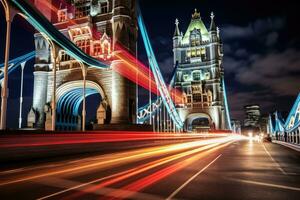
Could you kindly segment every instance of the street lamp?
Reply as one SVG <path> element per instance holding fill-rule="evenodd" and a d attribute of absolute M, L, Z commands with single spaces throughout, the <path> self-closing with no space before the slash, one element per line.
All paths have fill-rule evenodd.
<path fill-rule="evenodd" d="M 22 127 L 22 113 L 23 97 L 23 87 L 24 73 L 24 69 L 26 62 L 26 61 L 22 63 L 21 64 L 21 78 L 20 93 L 20 101 L 19 116 L 19 129 L 23 128 Z"/>
<path fill-rule="evenodd" d="M 6 116 L 7 108 L 8 88 L 8 64 L 9 58 L 10 44 L 10 40 L 11 24 L 14 14 L 10 8 L 7 1 L 5 0 L 1 0 L 1 4 L 3 5 L 5 11 L 6 25 L 6 35 L 5 54 L 4 69 L 3 71 L 4 77 L 1 87 L 2 85 L 1 96 L 1 111 L 0 128 L 1 130 L 5 130 L 6 128 Z"/>

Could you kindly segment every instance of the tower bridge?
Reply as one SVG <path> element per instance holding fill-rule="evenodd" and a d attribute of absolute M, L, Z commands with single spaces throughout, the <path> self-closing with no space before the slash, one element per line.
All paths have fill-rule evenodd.
<path fill-rule="evenodd" d="M 174 75 L 174 87 L 180 89 L 183 93 L 184 100 L 182 105 L 178 105 L 177 109 L 181 118 L 185 123 L 185 129 L 190 131 L 194 129 L 225 129 L 230 128 L 230 121 L 227 107 L 224 81 L 224 70 L 222 62 L 223 54 L 223 47 L 219 32 L 220 32 L 215 23 L 214 14 L 211 12 L 211 20 L 209 29 L 207 29 L 201 18 L 200 12 L 195 10 L 190 23 L 185 33 L 180 32 L 179 24 L 179 20 L 176 18 L 175 27 L 175 32 L 173 38 L 174 66 L 177 65 L 176 71 Z"/>
<path fill-rule="evenodd" d="M 179 30 L 179 23 L 177 19 L 173 40 L 174 62 L 174 75 L 169 87 L 165 82 L 159 68 L 140 10 L 137 6 L 135 1 L 119 0 L 79 1 L 63 1 L 58 5 L 51 1 L 35 0 L 33 6 L 24 0 L 1 0 L 6 12 L 7 25 L 9 28 L 15 14 L 20 14 L 34 26 L 37 31 L 34 35 L 35 43 L 35 52 L 18 58 L 9 62 L 9 47 L 10 37 L 6 41 L 6 55 L 3 67 L 2 101 L 1 128 L 6 129 L 7 75 L 19 66 L 24 66 L 27 60 L 32 59 L 35 53 L 34 76 L 34 87 L 32 107 L 28 115 L 28 127 L 50 130 L 60 129 L 65 130 L 85 130 L 86 118 L 86 97 L 98 94 L 101 100 L 96 110 L 96 124 L 148 124 L 153 125 L 153 131 L 189 131 L 203 129 L 230 129 L 229 111 L 227 106 L 222 61 L 222 45 L 219 32 L 214 22 L 214 15 L 211 16 L 211 24 L 208 32 L 199 14 L 196 10 L 184 36 Z M 149 69 L 136 59 L 138 28 L 144 43 L 149 62 Z M 149 104 L 138 108 L 138 84 L 150 91 Z M 152 93 L 156 93 L 157 99 L 153 100 Z M 8 36 L 11 30 L 7 28 Z M 22 117 L 20 113 L 20 120 L 22 125 Z"/>

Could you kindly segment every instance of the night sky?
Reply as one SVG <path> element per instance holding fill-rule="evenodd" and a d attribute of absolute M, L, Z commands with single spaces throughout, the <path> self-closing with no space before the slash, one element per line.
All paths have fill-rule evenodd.
<path fill-rule="evenodd" d="M 239 1 L 227 0 L 187 0 L 183 1 L 175 0 L 170 1 L 156 0 L 140 0 L 141 9 L 157 58 L 166 80 L 169 80 L 173 66 L 172 39 L 175 28 L 174 22 L 177 17 L 180 23 L 180 31 L 185 32 L 195 8 L 199 9 L 203 22 L 209 27 L 211 10 L 215 13 L 215 20 L 221 31 L 221 35 L 224 46 L 224 57 L 225 79 L 227 86 L 228 99 L 232 117 L 242 120 L 244 116 L 243 109 L 244 105 L 253 103 L 261 105 L 262 113 L 269 113 L 276 109 L 288 113 L 300 90 L 300 41 L 299 14 L 299 5 L 298 1 L 260 0 L 243 0 Z M 12 43 L 11 58 L 22 55 L 30 51 L 34 50 L 33 29 L 27 22 L 20 17 L 16 17 L 12 27 Z M 17 127 L 19 104 L 20 71 L 15 71 L 9 78 L 9 86 L 10 90 L 8 124 L 10 128 Z M 28 63 L 25 73 L 25 90 L 24 117 L 26 118 L 32 102 L 33 84 L 32 63 Z M 4 14 L 1 7 L 0 14 L 0 62 L 3 63 L 4 58 L 5 24 Z M 146 62 L 145 52 L 141 40 L 139 40 L 139 58 Z"/>

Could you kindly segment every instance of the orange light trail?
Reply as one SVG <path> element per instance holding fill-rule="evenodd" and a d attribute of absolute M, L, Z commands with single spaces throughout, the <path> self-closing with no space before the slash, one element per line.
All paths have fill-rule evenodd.
<path fill-rule="evenodd" d="M 108 197 L 112 197 L 114 198 L 109 198 L 110 200 L 115 199 L 125 199 L 131 196 L 132 196 L 139 191 L 159 181 L 184 168 L 198 160 L 203 158 L 213 152 L 226 146 L 227 146 L 233 142 L 229 142 L 219 146 L 217 146 L 207 151 L 203 152 L 201 152 L 191 157 L 167 167 L 160 170 L 152 174 L 134 182 L 112 193 L 107 195 Z"/>
<path fill-rule="evenodd" d="M 134 176 L 142 173 L 149 170 L 163 165 L 168 163 L 179 159 L 196 153 L 202 151 L 206 150 L 213 147 L 217 146 L 219 144 L 211 144 L 206 146 L 192 150 L 188 151 L 175 155 L 174 155 L 164 158 L 145 164 L 133 168 L 125 171 L 119 176 L 99 184 L 91 187 L 67 197 L 67 199 L 73 199 L 78 198 L 83 195 L 87 193 L 92 193 L 92 192 L 108 186 L 119 182 Z"/>
<path fill-rule="evenodd" d="M 93 157 L 91 162 L 87 163 L 85 159 L 79 159 L 75 166 L 71 164 L 63 167 L 59 169 L 48 169 L 45 171 L 31 173 L 24 173 L 28 170 L 31 171 L 31 168 L 25 169 L 20 175 L 19 173 L 17 177 L 13 177 L 8 180 L 0 180 L 0 186 L 5 185 L 21 182 L 27 181 L 40 178 L 57 175 L 76 173 L 87 171 L 111 168 L 111 167 L 118 166 L 138 161 L 156 156 L 160 156 L 185 150 L 215 143 L 220 143 L 221 141 L 225 141 L 229 139 L 235 139 L 232 137 L 226 137 L 228 138 L 223 138 L 203 140 L 198 141 L 186 142 L 178 144 L 171 144 L 167 145 L 144 148 L 136 150 L 132 150 L 119 153 L 116 153 Z"/>
<path fill-rule="evenodd" d="M 114 178 L 110 179 L 99 184 L 80 191 L 72 195 L 67 197 L 67 199 L 73 199 L 78 198 L 87 193 L 91 193 L 97 190 L 99 190 L 105 187 L 119 182 L 149 170 L 163 165 L 179 159 L 185 157 L 193 155 L 206 150 L 209 150 L 207 154 L 224 146 L 222 144 L 234 141 L 238 139 L 237 137 L 225 137 L 227 138 L 211 139 L 204 141 L 198 141 L 170 146 L 166 149 L 162 151 L 165 152 L 161 155 L 175 151 L 188 150 L 178 154 L 159 159 L 155 161 L 132 168 L 132 169 L 121 172 L 119 176 L 114 176 Z M 217 145 L 221 145 L 219 148 L 215 148 L 219 146 Z M 101 180 L 106 178 L 104 176 Z M 98 181 L 93 181 L 94 183 Z M 83 185 L 86 186 L 86 184 Z M 75 188 L 78 189 L 78 187 Z M 117 194 L 112 194 L 115 195 Z"/>

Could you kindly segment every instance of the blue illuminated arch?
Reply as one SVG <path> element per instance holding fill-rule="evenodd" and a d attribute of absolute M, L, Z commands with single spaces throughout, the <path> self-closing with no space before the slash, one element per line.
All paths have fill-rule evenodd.
<path fill-rule="evenodd" d="M 58 114 L 67 113 L 74 116 L 79 116 L 79 112 L 80 104 L 82 103 L 83 99 L 83 81 L 81 80 L 77 80 L 79 81 L 74 81 L 68 82 L 64 84 L 57 89 L 57 110 Z M 100 94 L 101 98 L 104 99 L 105 95 L 103 90 L 97 83 L 90 81 L 86 81 L 86 85 L 85 96 L 86 97 L 96 94 Z"/>

